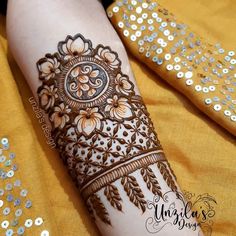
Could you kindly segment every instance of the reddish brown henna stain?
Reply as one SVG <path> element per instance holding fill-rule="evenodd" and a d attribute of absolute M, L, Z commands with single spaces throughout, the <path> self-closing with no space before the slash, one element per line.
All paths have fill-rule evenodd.
<path fill-rule="evenodd" d="M 131 174 L 137 170 L 141 170 L 141 174 L 150 191 L 161 196 L 161 189 L 152 170 L 148 166 L 166 160 L 145 106 L 140 96 L 135 93 L 133 84 L 128 77 L 121 72 L 121 63 L 117 54 L 108 47 L 100 45 L 93 49 L 91 41 L 84 38 L 80 33 L 73 37 L 69 36 L 63 41 L 58 43 L 58 52 L 52 55 L 48 54 L 37 62 L 37 66 L 42 84 L 38 90 L 39 101 L 41 106 L 49 116 L 52 126 L 52 134 L 56 142 L 61 156 L 68 168 L 71 175 L 79 187 L 91 214 L 96 214 L 104 223 L 111 224 L 107 210 L 102 202 L 99 194 L 103 194 L 112 207 L 123 212 L 120 190 L 113 183 L 121 180 L 121 185 L 132 203 L 144 212 L 146 208 L 146 200 L 137 180 Z M 166 167 L 158 165 L 169 186 L 175 190 L 175 186 Z"/>

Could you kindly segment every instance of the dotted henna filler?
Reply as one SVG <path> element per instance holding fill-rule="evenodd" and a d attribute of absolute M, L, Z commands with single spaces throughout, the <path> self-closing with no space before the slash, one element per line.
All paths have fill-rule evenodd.
<path fill-rule="evenodd" d="M 135 93 L 134 86 L 127 76 L 121 72 L 121 63 L 116 52 L 102 45 L 93 48 L 91 41 L 84 38 L 80 33 L 73 37 L 69 36 L 63 41 L 58 43 L 58 52 L 51 54 L 46 54 L 44 58 L 40 59 L 37 64 L 40 79 L 42 83 L 38 90 L 38 95 L 41 108 L 48 114 L 52 127 L 52 135 L 57 145 L 60 155 L 80 190 L 91 215 L 100 218 L 105 224 L 111 224 L 109 214 L 104 203 L 104 199 L 113 207 L 120 211 L 123 211 L 120 191 L 114 183 L 118 181 L 132 203 L 143 212 L 146 210 L 146 202 L 144 194 L 136 178 L 131 174 L 138 170 L 147 187 L 153 194 L 162 196 L 162 191 L 151 165 L 156 165 L 170 189 L 177 194 L 177 187 L 175 183 L 175 177 L 165 157 L 146 108 L 140 96 Z"/>

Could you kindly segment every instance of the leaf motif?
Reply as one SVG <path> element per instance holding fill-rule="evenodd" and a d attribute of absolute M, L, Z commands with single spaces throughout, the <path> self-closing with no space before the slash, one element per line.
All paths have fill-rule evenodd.
<path fill-rule="evenodd" d="M 117 141 L 121 142 L 119 143 L 121 144 L 125 144 L 126 143 L 125 139 L 121 138 L 117 138 Z"/>
<path fill-rule="evenodd" d="M 131 140 L 133 143 L 136 139 L 136 134 L 134 133 L 131 137 Z"/>
<path fill-rule="evenodd" d="M 154 195 L 158 195 L 158 196 L 162 197 L 161 187 L 160 186 L 155 175 L 150 167 L 145 167 L 147 168 L 142 168 L 141 170 L 141 174 L 143 178 L 146 183 L 148 188 Z"/>
<path fill-rule="evenodd" d="M 126 129 L 132 129 L 133 127 L 131 125 L 127 124 L 123 124 Z"/>
<path fill-rule="evenodd" d="M 178 193 L 178 189 L 173 178 L 166 165 L 163 161 L 158 161 L 157 164 L 157 166 L 165 181 L 171 190 L 176 193 L 177 197 L 179 195 Z"/>
<path fill-rule="evenodd" d="M 123 176 L 121 180 L 121 184 L 123 185 L 124 189 L 127 194 L 129 198 L 132 203 L 139 208 L 141 208 L 141 209 L 144 213 L 146 209 L 146 201 L 138 183 L 135 177 L 127 175 L 128 176 Z"/>
<path fill-rule="evenodd" d="M 122 202 L 122 200 L 118 191 L 117 187 L 111 184 L 110 184 L 106 186 L 104 190 L 104 193 L 111 205 L 120 211 L 122 211 L 122 206 L 120 202 L 121 200 Z"/>
<path fill-rule="evenodd" d="M 108 213 L 105 207 L 101 201 L 99 196 L 95 194 L 92 194 L 89 198 L 94 210 L 95 210 L 97 216 L 105 223 L 111 225 L 111 224 Z"/>
<path fill-rule="evenodd" d="M 177 178 L 172 169 L 168 161 L 167 164 L 169 168 L 169 169 L 171 172 L 171 173 L 177 182 Z"/>
<path fill-rule="evenodd" d="M 116 125 L 113 131 L 113 135 L 115 135 L 118 131 L 119 127 L 120 126 Z"/>
<path fill-rule="evenodd" d="M 86 206 L 89 213 L 89 214 L 94 221 L 95 219 L 95 218 L 92 207 L 88 200 L 86 202 Z"/>

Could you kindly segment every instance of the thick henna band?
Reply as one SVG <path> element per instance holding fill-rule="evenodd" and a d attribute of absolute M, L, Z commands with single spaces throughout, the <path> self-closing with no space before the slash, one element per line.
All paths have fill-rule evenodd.
<path fill-rule="evenodd" d="M 63 41 L 58 43 L 58 52 L 54 54 L 47 54 L 37 62 L 37 66 L 42 84 L 38 90 L 40 105 L 49 116 L 52 126 L 52 135 L 55 140 L 61 156 L 68 168 L 71 175 L 76 182 L 91 212 L 95 212 L 97 216 L 106 223 L 111 224 L 108 213 L 97 192 L 101 191 L 113 207 L 122 211 L 122 201 L 118 188 L 112 183 L 120 181 L 131 202 L 144 211 L 146 207 L 146 200 L 137 180 L 130 174 L 139 170 L 149 190 L 155 194 L 162 195 L 160 186 L 153 171 L 149 166 L 156 163 L 163 177 L 171 189 L 176 192 L 177 188 L 170 172 L 171 170 L 166 160 L 148 113 L 140 96 L 135 93 L 134 86 L 127 76 L 121 72 L 121 62 L 118 57 L 117 53 L 113 52 L 110 48 L 99 45 L 94 49 L 90 40 L 86 40 L 82 35 L 78 34 L 73 37 L 69 36 Z"/>

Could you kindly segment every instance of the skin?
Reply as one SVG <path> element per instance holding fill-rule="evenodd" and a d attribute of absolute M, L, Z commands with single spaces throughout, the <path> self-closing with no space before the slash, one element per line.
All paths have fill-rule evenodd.
<path fill-rule="evenodd" d="M 121 68 L 122 73 L 126 74 L 134 85 L 135 94 L 139 94 L 133 74 L 131 70 L 126 52 L 117 34 L 107 18 L 101 3 L 96 0 L 71 0 L 65 1 L 59 0 L 47 1 L 33 0 L 29 1 L 25 0 L 9 0 L 7 18 L 7 30 L 9 45 L 14 57 L 21 69 L 36 99 L 37 97 L 37 90 L 41 83 L 38 77 L 38 73 L 36 65 L 37 61 L 47 53 L 52 53 L 56 52 L 58 42 L 65 39 L 67 35 L 74 35 L 78 33 L 82 34 L 86 39 L 90 39 L 95 47 L 99 44 L 107 45 L 111 47 L 113 51 L 117 52 L 122 63 Z M 124 191 L 121 194 L 124 201 L 124 211 L 120 212 L 111 207 L 107 206 L 112 222 L 112 227 L 105 224 L 96 218 L 96 223 L 103 236 L 133 235 L 144 236 L 149 234 L 144 226 L 147 218 L 153 216 L 153 210 L 143 213 L 131 204 Z M 198 235 L 198 232 L 186 229 L 178 230 L 177 227 L 168 227 L 164 230 L 160 231 L 158 235 Z M 158 169 L 154 168 L 155 173 L 164 193 L 170 191 Z M 144 192 L 146 199 L 152 200 L 154 196 L 151 192 Z M 180 211 L 181 205 L 176 201 L 176 208 Z M 137 174 L 137 181 L 141 183 L 141 177 Z M 175 199 L 175 194 L 171 193 L 171 198 Z M 120 188 L 117 182 L 115 187 Z M 132 218 L 132 225 L 129 223 Z"/>

